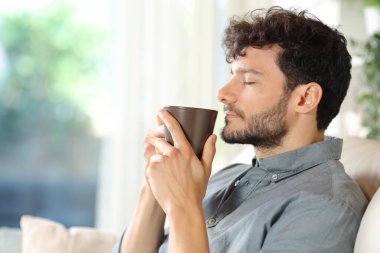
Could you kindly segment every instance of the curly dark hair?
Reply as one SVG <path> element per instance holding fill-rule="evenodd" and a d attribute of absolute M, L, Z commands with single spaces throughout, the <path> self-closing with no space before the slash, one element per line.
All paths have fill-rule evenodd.
<path fill-rule="evenodd" d="M 317 126 L 319 130 L 326 129 L 332 120 L 338 113 L 349 86 L 351 75 L 351 57 L 347 49 L 347 42 L 345 38 L 337 29 L 331 28 L 324 24 L 318 19 L 306 11 L 287 10 L 276 6 L 266 10 L 261 9 L 252 11 L 241 17 L 232 17 L 225 31 L 223 42 L 226 55 L 226 60 L 230 63 L 238 57 L 245 55 L 245 48 L 249 46 L 257 48 L 275 44 L 279 45 L 282 49 L 278 56 L 277 64 L 286 77 L 288 90 L 293 90 L 299 85 L 315 82 L 323 88 L 323 94 L 317 110 Z"/>

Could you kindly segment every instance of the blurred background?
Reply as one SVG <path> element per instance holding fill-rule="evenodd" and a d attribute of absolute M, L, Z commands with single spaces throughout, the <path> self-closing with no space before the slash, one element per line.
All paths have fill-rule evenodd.
<path fill-rule="evenodd" d="M 127 224 L 132 215 L 143 176 L 142 147 L 143 138 L 147 130 L 155 125 L 155 116 L 158 109 L 167 104 L 214 108 L 220 111 L 215 132 L 219 132 L 223 124 L 222 107 L 216 100 L 216 90 L 229 79 L 229 66 L 225 61 L 221 43 L 224 29 L 230 16 L 243 14 L 249 10 L 277 5 L 287 8 L 306 9 L 330 26 L 337 27 L 346 35 L 353 58 L 353 77 L 350 89 L 339 115 L 329 127 L 327 134 L 343 137 L 348 134 L 380 140 L 380 0 L 374 0 L 264 0 L 99 0 L 95 1 L 85 0 L 15 0 L 0 2 L 0 226 L 19 227 L 20 215 L 29 214 L 56 220 L 67 226 L 89 226 L 120 234 Z M 215 171 L 226 165 L 247 146 L 225 144 L 219 140 L 214 165 Z"/>

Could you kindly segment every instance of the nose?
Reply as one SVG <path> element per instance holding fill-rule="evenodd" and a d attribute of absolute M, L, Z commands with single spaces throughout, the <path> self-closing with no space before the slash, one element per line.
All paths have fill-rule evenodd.
<path fill-rule="evenodd" d="M 237 94 L 235 88 L 234 90 L 234 85 L 232 80 L 231 80 L 228 82 L 219 89 L 217 93 L 217 99 L 221 102 L 225 104 L 231 104 L 235 102 L 236 102 Z"/>

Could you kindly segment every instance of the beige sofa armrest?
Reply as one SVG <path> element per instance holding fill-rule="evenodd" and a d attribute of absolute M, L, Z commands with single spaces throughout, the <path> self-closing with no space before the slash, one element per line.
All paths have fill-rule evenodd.
<path fill-rule="evenodd" d="M 368 199 L 371 199 L 375 192 L 380 186 L 380 142 L 356 137 L 348 136 L 343 137 L 343 149 L 342 154 L 341 161 L 345 167 L 347 174 L 357 181 L 359 185 Z"/>

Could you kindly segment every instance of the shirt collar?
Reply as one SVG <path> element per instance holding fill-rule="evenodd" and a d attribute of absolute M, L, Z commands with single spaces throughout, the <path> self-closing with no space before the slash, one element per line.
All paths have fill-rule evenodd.
<path fill-rule="evenodd" d="M 279 173 L 284 172 L 292 172 L 292 174 L 315 166 L 319 164 L 323 163 L 329 160 L 339 160 L 341 155 L 343 139 L 331 137 L 326 135 L 323 141 L 314 143 L 298 149 L 294 150 L 270 157 L 264 158 L 259 158 L 257 165 L 255 157 L 252 161 L 253 167 L 257 166 L 261 169 L 265 170 L 269 172 L 275 172 Z"/>

